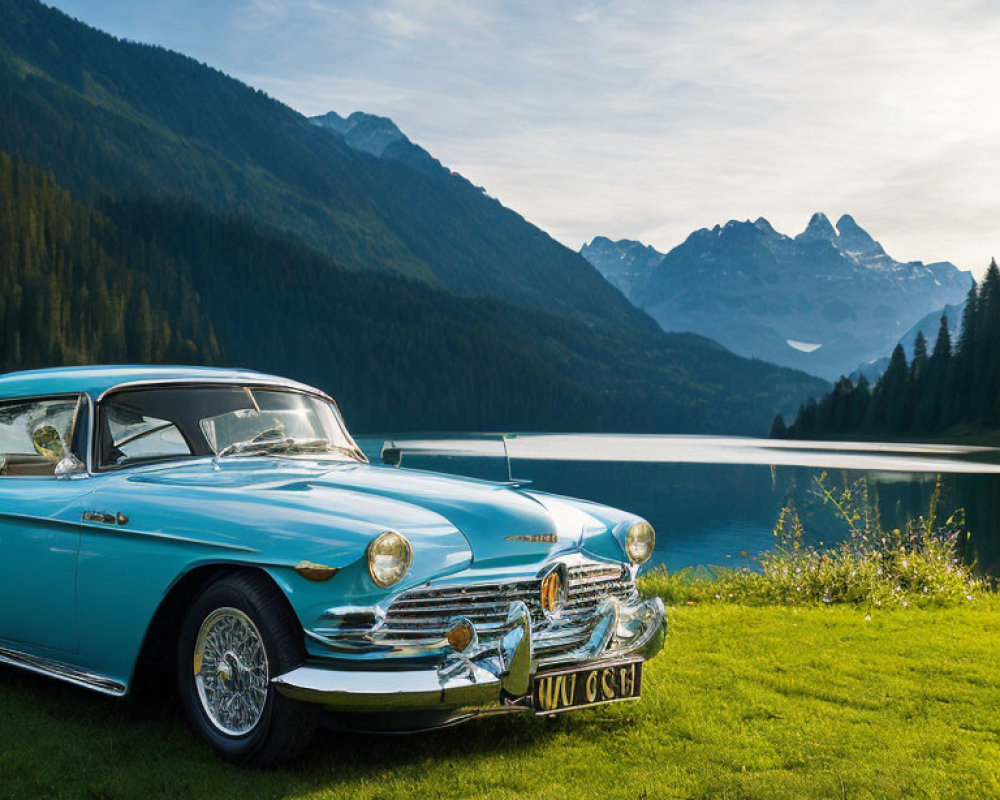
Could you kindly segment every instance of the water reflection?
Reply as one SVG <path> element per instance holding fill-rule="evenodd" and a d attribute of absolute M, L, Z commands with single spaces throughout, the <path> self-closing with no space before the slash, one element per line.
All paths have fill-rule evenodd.
<path fill-rule="evenodd" d="M 537 489 L 586 498 L 631 510 L 649 519 L 659 533 L 654 561 L 673 569 L 698 565 L 742 565 L 773 544 L 772 530 L 782 505 L 793 499 L 812 542 L 833 542 L 846 535 L 846 527 L 817 496 L 816 477 L 825 472 L 836 486 L 867 476 L 877 496 L 885 527 L 902 527 L 907 517 L 925 514 L 937 475 L 942 475 L 942 519 L 959 507 L 965 508 L 978 566 L 996 575 L 1000 561 L 1000 521 L 997 497 L 1000 486 L 1000 451 L 995 448 L 917 444 L 794 442 L 728 437 L 528 434 L 504 437 L 492 435 L 368 437 L 360 442 L 374 461 L 382 461 L 383 450 L 407 467 L 436 470 L 494 480 L 529 479 Z"/>

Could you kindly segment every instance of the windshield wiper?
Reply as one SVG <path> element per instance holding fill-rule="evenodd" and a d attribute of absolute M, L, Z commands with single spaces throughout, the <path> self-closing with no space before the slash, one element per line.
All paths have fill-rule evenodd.
<path fill-rule="evenodd" d="M 222 458 L 227 456 L 260 452 L 266 452 L 273 449 L 280 451 L 286 450 L 294 444 L 295 440 L 291 438 L 274 438 L 262 439 L 256 438 L 233 443 L 223 448 L 216 454 L 216 458 Z"/>
<path fill-rule="evenodd" d="M 252 439 L 231 444 L 220 450 L 216 457 L 220 458 L 234 455 L 267 452 L 271 451 L 281 453 L 301 452 L 305 453 L 342 452 L 358 460 L 358 454 L 355 449 L 336 444 L 322 438 L 310 439 L 296 439 L 291 437 L 271 438 L 262 438 L 259 434 Z"/>

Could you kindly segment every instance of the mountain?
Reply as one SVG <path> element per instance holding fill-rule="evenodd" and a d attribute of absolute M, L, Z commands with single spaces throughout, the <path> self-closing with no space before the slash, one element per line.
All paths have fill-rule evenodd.
<path fill-rule="evenodd" d="M 430 175 L 446 179 L 453 176 L 441 163 L 420 146 L 413 143 L 391 119 L 355 110 L 346 119 L 333 110 L 323 115 L 311 117 L 309 121 L 321 128 L 339 135 L 349 147 L 382 159 L 397 161 L 419 169 Z"/>
<path fill-rule="evenodd" d="M 916 320 L 942 306 L 962 301 L 972 282 L 971 275 L 948 263 L 896 262 L 850 215 L 841 216 L 835 227 L 822 212 L 812 216 L 805 230 L 793 238 L 777 232 L 765 218 L 696 230 L 680 245 L 663 255 L 634 241 L 612 242 L 599 236 L 580 252 L 624 292 L 636 306 L 649 312 L 666 331 L 691 331 L 713 338 L 739 354 L 760 358 L 830 378 L 853 371 L 858 364 L 883 356 Z"/>
<path fill-rule="evenodd" d="M 826 390 L 826 383 L 792 370 L 742 358 L 695 334 L 666 334 L 584 260 L 415 145 L 389 120 L 365 114 L 326 116 L 322 125 L 209 67 L 164 49 L 117 40 L 31 0 L 0 0 L 0 149 L 59 188 L 71 202 L 129 244 L 121 253 L 103 244 L 122 269 L 105 291 L 127 305 L 67 327 L 60 315 L 59 340 L 80 346 L 26 353 L 2 342 L 0 369 L 133 358 L 131 349 L 100 349 L 91 340 L 114 335 L 134 307 L 139 331 L 159 331 L 149 358 L 228 363 L 280 372 L 333 391 L 355 428 L 764 432 L 774 415 Z M 82 274 L 26 257 L 1 240 L 16 286 L 37 286 L 35 268 L 85 308 L 90 288 Z M 25 310 L 0 304 L 0 330 L 21 330 Z M 172 342 L 195 347 L 180 356 L 166 346 L 168 327 Z"/>
<path fill-rule="evenodd" d="M 627 297 L 631 296 L 646 275 L 663 260 L 664 254 L 650 246 L 634 240 L 620 240 L 616 242 L 599 235 L 579 251 L 587 260 L 600 270 L 605 277 Z"/>
<path fill-rule="evenodd" d="M 103 196 L 155 193 L 196 199 L 214 212 L 250 215 L 268 232 L 289 236 L 326 252 L 348 269 L 396 272 L 468 296 L 486 296 L 594 322 L 653 329 L 654 323 L 631 306 L 590 264 L 456 173 L 428 168 L 428 156 L 419 159 L 387 126 L 380 132 L 370 119 L 342 133 L 317 124 L 264 94 L 192 59 L 160 48 L 127 42 L 88 27 L 33 0 L 0 0 L 0 149 L 47 170 L 78 198 L 89 203 Z M 372 150 L 392 155 L 402 146 L 413 158 L 377 157 Z"/>

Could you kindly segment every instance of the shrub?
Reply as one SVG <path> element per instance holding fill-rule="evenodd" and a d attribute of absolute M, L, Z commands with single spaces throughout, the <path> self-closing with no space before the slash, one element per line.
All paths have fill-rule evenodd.
<path fill-rule="evenodd" d="M 938 476 L 926 515 L 908 519 L 903 528 L 884 529 L 876 496 L 867 477 L 834 489 L 830 486 L 825 472 L 814 478 L 814 493 L 848 527 L 843 541 L 831 546 L 808 544 L 799 514 L 793 502 L 784 505 L 774 529 L 776 546 L 755 559 L 760 569 L 696 568 L 670 573 L 660 567 L 649 572 L 641 581 L 643 593 L 659 595 L 668 603 L 724 601 L 755 605 L 849 604 L 877 608 L 935 605 L 946 606 L 970 601 L 989 586 L 960 557 L 968 538 L 963 509 L 959 509 L 942 522 L 937 519 L 942 485 Z"/>

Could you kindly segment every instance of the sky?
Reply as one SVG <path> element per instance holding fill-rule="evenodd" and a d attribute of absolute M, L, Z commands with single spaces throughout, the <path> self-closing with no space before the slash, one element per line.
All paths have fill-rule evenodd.
<path fill-rule="evenodd" d="M 638 240 L 667 251 L 695 229 L 763 215 L 784 234 L 800 233 L 815 210 L 834 220 L 848 212 L 899 260 L 950 261 L 981 275 L 1000 242 L 1000 3 L 914 0 L 843 0 L 832 2 L 705 0 L 505 0 L 156 0 L 47 0 L 83 21 L 119 36 L 176 49 L 257 87 L 307 115 L 360 110 L 391 117 L 413 141 L 574 250 L 597 235 Z"/>

